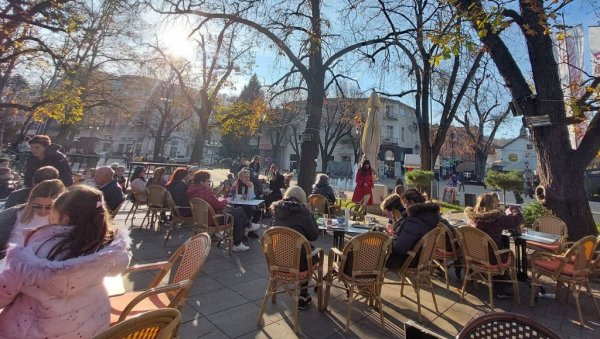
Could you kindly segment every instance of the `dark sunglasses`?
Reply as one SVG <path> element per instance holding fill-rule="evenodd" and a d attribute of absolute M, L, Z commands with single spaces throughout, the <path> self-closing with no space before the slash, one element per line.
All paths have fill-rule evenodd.
<path fill-rule="evenodd" d="M 41 205 L 34 205 L 33 204 L 32 209 L 37 210 L 51 210 L 52 206 L 52 205 L 43 206 Z"/>

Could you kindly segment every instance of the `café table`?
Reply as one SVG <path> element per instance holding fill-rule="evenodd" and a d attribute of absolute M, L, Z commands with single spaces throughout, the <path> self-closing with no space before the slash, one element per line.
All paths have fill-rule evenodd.
<path fill-rule="evenodd" d="M 326 225 L 324 218 L 317 218 L 317 225 L 319 230 L 328 231 L 333 231 L 333 246 L 341 250 L 343 249 L 345 243 L 344 240 L 346 234 L 362 234 L 368 232 L 374 226 L 379 225 L 375 223 L 369 224 L 363 222 L 353 221 L 349 221 L 349 224 L 341 223 L 336 219 L 333 219 L 331 225 Z"/>
<path fill-rule="evenodd" d="M 517 268 L 517 277 L 520 282 L 529 282 L 528 271 L 527 252 L 527 241 L 534 241 L 546 244 L 554 244 L 560 240 L 560 236 L 553 234 L 535 231 L 527 229 L 522 233 L 504 231 L 503 236 L 508 237 L 512 237 L 515 245 L 515 256 Z"/>
<path fill-rule="evenodd" d="M 264 203 L 265 200 L 259 199 L 243 200 L 245 199 L 234 199 L 228 198 L 227 200 L 229 204 L 236 206 L 258 206 Z"/>

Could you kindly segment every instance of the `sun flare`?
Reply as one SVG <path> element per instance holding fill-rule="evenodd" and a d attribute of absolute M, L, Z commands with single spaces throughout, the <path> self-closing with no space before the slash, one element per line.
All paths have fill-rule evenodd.
<path fill-rule="evenodd" d="M 163 28 L 159 36 L 159 42 L 168 54 L 178 57 L 189 59 L 191 59 L 194 53 L 194 42 L 192 39 L 188 39 L 189 30 L 184 24 L 176 25 L 177 24 Z"/>

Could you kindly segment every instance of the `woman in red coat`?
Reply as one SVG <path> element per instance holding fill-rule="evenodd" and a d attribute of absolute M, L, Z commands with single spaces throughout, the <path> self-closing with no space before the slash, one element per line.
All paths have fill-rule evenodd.
<path fill-rule="evenodd" d="M 352 201 L 356 203 L 360 203 L 362 199 L 366 194 L 370 194 L 370 197 L 368 201 L 368 205 L 373 205 L 373 192 L 374 182 L 373 175 L 369 160 L 365 160 L 360 168 L 358 169 L 356 177 L 356 187 L 353 194 Z"/>

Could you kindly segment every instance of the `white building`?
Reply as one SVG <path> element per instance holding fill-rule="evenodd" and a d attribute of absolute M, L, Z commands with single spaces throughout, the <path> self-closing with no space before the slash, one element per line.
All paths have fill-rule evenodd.
<path fill-rule="evenodd" d="M 516 170 L 526 172 L 535 171 L 537 167 L 537 154 L 532 143 L 528 138 L 526 130 L 522 129 L 519 136 L 497 149 L 495 156 L 488 159 L 491 168 L 495 168 L 503 170 Z"/>

